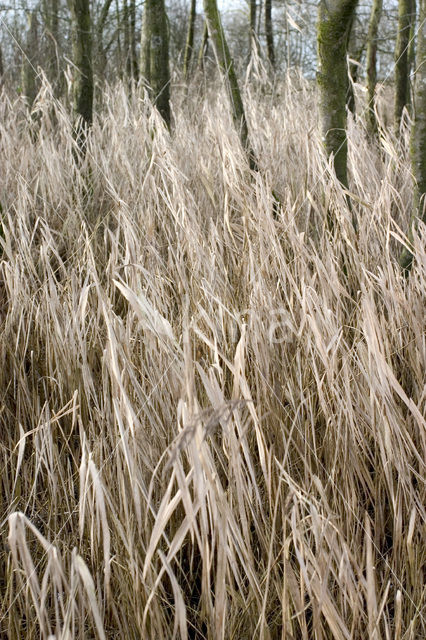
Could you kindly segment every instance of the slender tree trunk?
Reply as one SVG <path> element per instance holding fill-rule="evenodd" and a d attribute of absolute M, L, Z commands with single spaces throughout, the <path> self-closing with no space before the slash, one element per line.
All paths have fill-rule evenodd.
<path fill-rule="evenodd" d="M 37 74 L 36 70 L 37 60 L 36 56 L 39 47 L 38 32 L 38 20 L 36 10 L 34 10 L 28 14 L 28 27 L 26 37 L 25 52 L 24 50 L 22 65 L 22 91 L 28 102 L 30 109 L 37 94 Z"/>
<path fill-rule="evenodd" d="M 3 78 L 4 72 L 3 58 L 3 54 L 1 44 L 0 45 L 0 86 L 1 86 Z"/>
<path fill-rule="evenodd" d="M 411 155 L 412 167 L 415 183 L 414 187 L 413 218 L 412 224 L 416 224 L 419 219 L 426 224 L 426 106 L 426 0 L 419 0 L 419 27 L 417 45 L 416 67 L 414 97 L 414 120 L 411 138 Z M 406 274 L 412 266 L 413 256 L 411 252 L 405 249 L 404 250 L 399 261 Z M 411 237 L 411 229 L 408 236 Z"/>
<path fill-rule="evenodd" d="M 249 20 L 250 24 L 249 29 L 249 47 L 250 55 L 257 47 L 256 21 L 257 5 L 256 0 L 250 0 L 249 11 Z"/>
<path fill-rule="evenodd" d="M 377 54 L 378 30 L 382 12 L 382 0 L 373 0 L 369 24 L 367 40 L 366 65 L 367 81 L 367 103 L 368 107 L 367 118 L 367 126 L 370 134 L 375 135 L 377 131 L 377 121 L 375 111 L 375 95 L 377 75 Z"/>
<path fill-rule="evenodd" d="M 273 33 L 272 16 L 272 0 L 265 0 L 265 28 L 267 51 L 267 56 L 270 63 L 273 69 L 275 68 L 275 54 Z"/>
<path fill-rule="evenodd" d="M 74 116 L 76 120 L 81 119 L 83 125 L 90 125 L 92 122 L 93 110 L 93 88 L 92 51 L 91 19 L 90 12 L 90 0 L 71 0 L 72 32 L 72 54 L 74 66 L 73 101 Z M 81 136 L 81 127 L 79 127 L 78 135 Z"/>
<path fill-rule="evenodd" d="M 47 66 L 48 78 L 52 84 L 57 82 L 59 74 L 58 55 L 59 33 L 59 0 L 43 0 L 42 5 L 44 23 L 47 30 L 48 40 L 48 51 L 49 61 Z"/>
<path fill-rule="evenodd" d="M 346 101 L 348 86 L 348 77 L 346 56 L 349 36 L 357 0 L 321 0 L 319 9 L 318 30 L 318 50 L 319 64 L 318 79 L 323 138 L 326 151 L 328 155 L 333 157 L 336 176 L 344 187 L 348 185 L 347 172 Z"/>
<path fill-rule="evenodd" d="M 409 56 L 408 56 L 410 37 L 412 16 L 412 0 L 399 0 L 398 9 L 398 28 L 395 55 L 395 98 L 394 113 L 395 129 L 398 134 L 400 126 L 403 109 L 409 102 Z"/>
<path fill-rule="evenodd" d="M 191 62 L 193 53 L 194 39 L 195 24 L 196 14 L 196 0 L 191 0 L 191 3 L 186 42 L 184 56 L 183 71 L 185 79 L 187 79 L 189 75 L 190 67 Z"/>
<path fill-rule="evenodd" d="M 141 44 L 141 56 L 140 71 L 148 85 L 152 99 L 167 125 L 170 126 L 170 80 L 169 57 L 169 42 L 167 18 L 165 9 L 164 0 L 145 0 Z"/>
<path fill-rule="evenodd" d="M 130 11 L 130 22 L 129 26 L 130 34 L 130 43 L 131 77 L 137 82 L 139 74 L 137 54 L 136 29 L 136 0 L 130 0 L 129 13 Z"/>
<path fill-rule="evenodd" d="M 201 45 L 199 50 L 198 59 L 198 68 L 204 71 L 204 65 L 206 56 L 207 56 L 209 37 L 207 21 L 204 22 L 202 40 Z"/>
<path fill-rule="evenodd" d="M 95 42 L 96 49 L 96 73 L 98 77 L 102 77 L 103 75 L 107 60 L 106 57 L 106 53 L 104 45 L 104 32 L 105 24 L 107 20 L 112 0 L 106 0 L 102 6 L 95 31 L 96 35 L 96 44 Z"/>
<path fill-rule="evenodd" d="M 357 39 L 355 27 L 356 17 L 355 12 L 353 18 L 350 28 L 350 34 L 348 42 L 348 64 L 349 80 L 347 94 L 347 107 L 352 114 L 356 117 L 356 104 L 354 86 L 358 81 L 360 64 L 365 47 L 365 42 L 363 39 L 360 43 Z"/>
<path fill-rule="evenodd" d="M 130 36 L 130 16 L 129 11 L 128 0 L 123 0 L 123 12 L 122 19 L 124 38 L 125 64 L 124 76 L 127 76 L 127 78 L 131 78 L 132 71 L 131 68 L 131 59 Z"/>
<path fill-rule="evenodd" d="M 204 0 L 204 9 L 209 32 L 213 44 L 216 60 L 219 68 L 226 82 L 226 85 L 231 105 L 233 120 L 240 137 L 241 142 L 248 155 L 250 167 L 254 171 L 257 167 L 255 156 L 250 144 L 249 139 L 248 127 L 241 95 L 233 62 L 226 40 L 217 6 L 216 0 Z"/>

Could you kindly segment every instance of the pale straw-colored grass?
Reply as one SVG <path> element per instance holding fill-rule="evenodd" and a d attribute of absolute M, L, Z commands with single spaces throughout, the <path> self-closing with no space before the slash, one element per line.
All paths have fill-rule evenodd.
<path fill-rule="evenodd" d="M 415 639 L 425 636 L 424 560 L 425 364 L 425 252 L 421 229 L 414 235 L 415 261 L 409 280 L 402 277 L 396 261 L 409 224 L 412 193 L 407 130 L 399 142 L 385 129 L 379 146 L 367 140 L 362 119 L 349 123 L 350 190 L 360 232 L 354 233 L 346 200 L 322 153 L 315 96 L 308 84 L 294 75 L 275 89 L 257 80 L 244 96 L 260 172 L 250 175 L 222 90 L 194 91 L 174 99 L 174 133 L 170 135 L 145 100 L 127 98 L 123 87 L 107 90 L 92 130 L 85 159 L 76 165 L 69 116 L 44 87 L 36 104 L 37 116 L 31 120 L 22 101 L 0 97 L 0 196 L 5 217 L 5 241 L 1 265 L 0 412 L 1 478 L 0 637 L 11 639 L 170 638 L 249 639 Z M 327 211 L 335 218 L 333 232 L 326 230 Z M 283 203 L 278 211 L 272 190 Z"/>

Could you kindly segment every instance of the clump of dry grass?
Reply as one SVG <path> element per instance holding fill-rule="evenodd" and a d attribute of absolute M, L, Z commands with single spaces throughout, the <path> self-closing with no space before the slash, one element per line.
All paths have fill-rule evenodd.
<path fill-rule="evenodd" d="M 1 475 L 0 636 L 12 639 L 137 638 L 283 639 L 418 638 L 425 634 L 422 530 L 424 518 L 425 403 L 425 253 L 420 234 L 415 236 L 416 263 L 408 281 L 401 276 L 396 259 L 410 215 L 411 187 L 406 138 L 398 143 L 386 129 L 376 148 L 365 136 L 362 118 L 348 127 L 352 200 L 360 231 L 355 237 L 346 201 L 322 154 L 314 96 L 307 83 L 290 77 L 279 98 L 261 88 L 247 91 L 246 104 L 260 171 L 250 175 L 221 93 L 175 100 L 175 131 L 171 136 L 145 101 L 127 98 L 122 87 L 107 91 L 80 167 L 74 161 L 70 119 L 45 88 L 37 101 L 37 120 L 29 118 L 22 102 L 1 97 L 1 199 L 5 215 L 5 240 L 1 266 L 0 415 Z M 282 208 L 274 212 L 272 189 L 281 196 Z M 331 234 L 325 227 L 327 212 L 337 221 Z"/>

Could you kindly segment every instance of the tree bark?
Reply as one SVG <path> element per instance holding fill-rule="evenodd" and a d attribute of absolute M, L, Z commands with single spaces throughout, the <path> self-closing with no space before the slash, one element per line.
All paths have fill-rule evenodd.
<path fill-rule="evenodd" d="M 317 37 L 318 45 L 319 70 L 317 76 L 319 91 L 323 138 L 326 153 L 334 158 L 334 167 L 336 175 L 343 186 L 348 187 L 347 173 L 346 102 L 348 86 L 348 77 L 346 56 L 349 36 L 357 0 L 321 0 L 319 8 L 318 31 Z"/>
<path fill-rule="evenodd" d="M 256 171 L 257 165 L 254 153 L 251 147 L 249 139 L 248 127 L 241 95 L 233 62 L 226 40 L 217 6 L 216 0 L 204 0 L 204 10 L 209 33 L 212 41 L 216 59 L 219 68 L 225 80 L 228 93 L 231 104 L 232 114 L 233 120 L 240 137 L 241 142 L 248 155 L 250 168 Z"/>
<path fill-rule="evenodd" d="M 375 135 L 377 132 L 377 121 L 375 111 L 375 95 L 377 76 L 377 54 L 378 30 L 382 12 L 382 0 L 373 0 L 369 24 L 367 40 L 366 62 L 367 84 L 367 103 L 368 107 L 367 118 L 367 125 L 370 135 Z"/>
<path fill-rule="evenodd" d="M 194 39 L 195 24 L 196 14 L 196 0 L 191 0 L 191 4 L 189 18 L 187 34 L 184 56 L 183 71 L 185 79 L 187 79 L 189 75 L 190 67 L 191 62 L 193 53 Z"/>
<path fill-rule="evenodd" d="M 130 65 L 131 77 L 136 81 L 138 80 L 139 74 L 137 54 L 136 29 L 136 0 L 130 0 L 130 5 L 129 9 L 130 15 L 130 23 L 129 27 L 130 33 Z"/>
<path fill-rule="evenodd" d="M 403 109 L 409 102 L 409 47 L 412 16 L 412 0 L 399 0 L 398 9 L 398 28 L 395 55 L 395 93 L 394 116 L 395 130 L 398 135 L 400 126 Z"/>
<path fill-rule="evenodd" d="M 350 28 L 350 36 L 348 42 L 348 65 L 349 79 L 346 104 L 349 110 L 355 118 L 356 114 L 356 103 L 354 85 L 358 82 L 360 63 L 365 47 L 365 41 L 358 42 L 356 36 L 356 31 L 354 27 L 356 20 L 356 14 L 354 14 Z"/>
<path fill-rule="evenodd" d="M 108 16 L 112 0 L 105 0 L 102 6 L 95 30 L 96 36 L 96 74 L 98 77 L 102 77 L 104 72 L 107 60 L 104 42 L 104 29 Z"/>
<path fill-rule="evenodd" d="M 265 0 L 265 30 L 267 50 L 267 56 L 270 63 L 273 69 L 275 69 L 275 54 L 273 33 L 272 16 L 272 0 Z"/>
<path fill-rule="evenodd" d="M 37 95 L 37 74 L 36 70 L 37 60 L 36 55 L 39 48 L 38 33 L 38 20 L 36 10 L 28 13 L 28 26 L 26 38 L 25 50 L 23 54 L 22 69 L 22 91 L 27 100 L 30 109 Z"/>
<path fill-rule="evenodd" d="M 201 45 L 199 50 L 198 59 L 198 69 L 204 70 L 205 59 L 207 55 L 209 38 L 208 27 L 206 20 L 204 23 L 202 39 Z"/>
<path fill-rule="evenodd" d="M 168 127 L 170 126 L 170 80 L 169 57 L 169 40 L 167 19 L 164 0 L 146 0 L 144 9 L 141 44 L 141 56 L 140 71 L 148 86 L 153 101 Z"/>
<path fill-rule="evenodd" d="M 257 46 L 256 23 L 256 19 L 257 7 L 256 0 L 250 0 L 249 11 L 249 23 L 250 21 L 249 30 L 249 48 L 250 54 L 255 50 Z"/>
<path fill-rule="evenodd" d="M 42 4 L 43 16 L 43 20 L 47 30 L 48 40 L 48 53 L 49 59 L 47 69 L 49 81 L 53 84 L 57 83 L 60 70 L 59 71 L 58 55 L 59 33 L 59 0 L 43 0 Z"/>
<path fill-rule="evenodd" d="M 71 0 L 72 34 L 72 55 L 74 66 L 73 99 L 73 107 L 75 121 L 81 119 L 81 124 L 90 126 L 92 122 L 93 112 L 93 89 L 92 50 L 91 18 L 90 13 L 90 0 Z M 78 128 L 80 136 L 81 130 L 80 125 Z"/>
<path fill-rule="evenodd" d="M 412 226 L 417 224 L 419 219 L 426 224 L 426 211 L 425 207 L 426 201 L 426 0 L 419 0 L 419 27 L 417 45 L 416 67 L 414 97 L 414 119 L 411 137 L 411 158 L 414 183 L 413 216 Z M 406 274 L 411 269 L 413 258 L 412 252 L 404 248 L 400 260 L 401 266 Z M 411 238 L 411 229 L 408 236 Z"/>

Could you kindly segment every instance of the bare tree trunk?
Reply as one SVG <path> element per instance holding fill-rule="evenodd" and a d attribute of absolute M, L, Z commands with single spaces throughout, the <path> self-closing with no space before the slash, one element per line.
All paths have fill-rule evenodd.
<path fill-rule="evenodd" d="M 273 69 L 275 68 L 275 54 L 273 34 L 272 15 L 272 0 L 265 0 L 265 29 L 267 49 L 267 53 L 268 59 Z"/>
<path fill-rule="evenodd" d="M 39 47 L 38 32 L 38 24 L 37 11 L 34 10 L 28 14 L 28 26 L 26 36 L 25 50 L 23 54 L 22 69 L 22 90 L 23 94 L 27 99 L 30 109 L 37 94 L 37 73 L 36 71 L 37 59 L 36 55 Z"/>
<path fill-rule="evenodd" d="M 206 20 L 204 23 L 202 40 L 198 56 L 198 68 L 204 71 L 204 65 L 205 59 L 207 55 L 209 38 L 208 27 Z"/>
<path fill-rule="evenodd" d="M 241 95 L 233 62 L 226 40 L 217 6 L 216 0 L 204 0 L 204 9 L 209 32 L 213 44 L 216 60 L 219 68 L 225 80 L 228 93 L 231 104 L 233 120 L 240 137 L 241 142 L 248 155 L 250 168 L 254 170 L 257 169 L 257 162 L 249 141 L 248 127 Z"/>
<path fill-rule="evenodd" d="M 167 125 L 170 126 L 170 80 L 169 57 L 169 42 L 167 18 L 165 9 L 164 0 L 145 0 L 141 45 L 141 56 L 140 71 L 148 85 L 152 99 Z"/>
<path fill-rule="evenodd" d="M 48 41 L 48 51 L 49 61 L 47 67 L 48 78 L 52 84 L 56 84 L 60 73 L 58 53 L 59 35 L 59 0 L 43 0 L 42 4 L 43 16 L 43 20 L 47 31 Z"/>
<path fill-rule="evenodd" d="M 130 43 L 131 77 L 137 82 L 139 74 L 137 54 L 136 29 L 136 0 L 130 0 L 129 13 L 130 11 L 130 23 L 129 27 L 130 33 Z"/>
<path fill-rule="evenodd" d="M 411 155 L 412 169 L 415 181 L 414 190 L 413 213 L 413 226 L 420 220 L 426 224 L 426 103 L 426 0 L 419 0 L 419 27 L 417 47 L 414 101 L 414 120 L 411 138 Z M 406 274 L 411 269 L 413 258 L 411 251 L 404 249 L 400 258 L 400 264 Z M 408 236 L 411 237 L 411 229 Z"/>
<path fill-rule="evenodd" d="M 356 14 L 354 13 L 353 19 L 350 28 L 350 34 L 348 42 L 348 65 L 349 79 L 346 103 L 347 103 L 347 107 L 354 117 L 356 116 L 356 104 L 354 86 L 358 81 L 360 64 L 365 47 L 365 42 L 363 39 L 361 42 L 357 41 L 355 26 L 356 20 Z"/>
<path fill-rule="evenodd" d="M 196 0 L 191 0 L 191 3 L 186 42 L 184 56 L 183 71 L 185 79 L 187 79 L 189 74 L 191 61 L 192 60 L 194 41 L 195 22 L 196 16 Z"/>
<path fill-rule="evenodd" d="M 366 65 L 367 81 L 367 103 L 368 107 L 367 120 L 367 126 L 370 134 L 374 136 L 377 132 L 377 121 L 375 111 L 375 95 L 377 75 L 377 50 L 378 30 L 382 12 L 382 0 L 373 0 L 369 24 L 367 40 Z"/>
<path fill-rule="evenodd" d="M 320 107 L 324 145 L 328 155 L 333 157 L 336 176 L 344 187 L 348 185 L 347 172 L 346 99 L 348 86 L 347 57 L 347 48 L 353 17 L 358 0 L 321 0 L 319 9 L 318 30 L 318 46 L 319 70 L 317 75 L 320 97 Z"/>
<path fill-rule="evenodd" d="M 71 0 L 72 34 L 72 54 L 74 66 L 73 101 L 74 118 L 78 121 L 81 117 L 81 124 L 88 125 L 92 124 L 93 108 L 93 82 L 92 59 L 92 43 L 90 5 L 90 0 Z M 82 131 L 81 125 L 77 130 L 79 139 L 81 137 Z"/>
<path fill-rule="evenodd" d="M 98 77 L 102 77 L 107 62 L 104 44 L 104 29 L 108 16 L 112 0 L 106 0 L 102 6 L 101 10 L 95 30 L 96 36 L 96 41 L 95 45 L 96 49 L 96 53 L 95 58 L 96 62 L 96 66 L 95 70 Z"/>
<path fill-rule="evenodd" d="M 256 19 L 257 7 L 256 0 L 250 0 L 249 11 L 249 20 L 250 24 L 249 29 L 249 47 L 250 55 L 257 47 Z"/>
<path fill-rule="evenodd" d="M 394 115 L 395 129 L 398 134 L 400 126 L 403 109 L 409 102 L 409 72 L 408 55 L 410 38 L 412 15 L 412 0 L 399 0 L 398 11 L 398 28 L 395 55 L 395 96 Z"/>
<path fill-rule="evenodd" d="M 123 0 L 123 6 L 122 21 L 124 37 L 125 67 L 123 75 L 131 79 L 131 60 L 130 37 L 130 18 L 128 2 L 127 0 Z"/>

